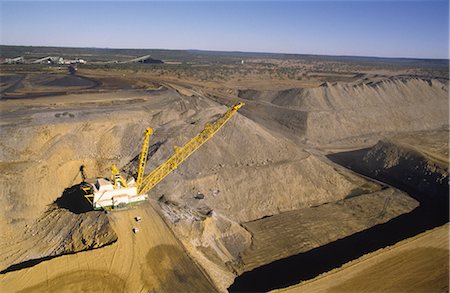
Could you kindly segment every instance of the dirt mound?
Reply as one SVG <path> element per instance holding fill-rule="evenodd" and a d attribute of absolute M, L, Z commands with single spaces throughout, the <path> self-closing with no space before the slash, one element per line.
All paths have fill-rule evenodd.
<path fill-rule="evenodd" d="M 262 93 L 263 92 L 255 90 L 249 89 L 245 90 L 238 90 L 237 92 L 237 96 L 242 99 L 251 100 L 259 100 Z"/>
<path fill-rule="evenodd" d="M 47 291 L 68 292 L 98 292 L 102 291 L 115 292 L 137 292 L 141 291 L 150 292 L 214 292 L 218 291 L 211 284 L 204 274 L 186 253 L 174 235 L 148 202 L 135 208 L 109 214 L 110 223 L 117 235 L 118 239 L 114 244 L 97 249 L 56 257 L 24 270 L 12 271 L 5 274 L 0 274 L 0 292 L 43 292 Z M 142 218 L 138 224 L 133 217 L 138 215 Z M 133 233 L 133 227 L 139 227 L 139 233 Z M 57 218 L 60 222 L 64 225 L 63 219 Z"/>
<path fill-rule="evenodd" d="M 303 102 L 307 97 L 309 93 L 307 89 L 295 88 L 291 89 L 290 89 L 278 92 L 277 93 L 274 98 L 270 101 L 271 103 L 280 106 L 290 108 L 294 108 L 298 109 L 302 108 L 303 104 Z"/>
<path fill-rule="evenodd" d="M 106 215 L 101 212 L 90 212 L 82 214 L 75 214 L 65 209 L 58 208 L 56 205 L 52 205 L 43 215 L 30 225 L 27 225 L 23 235 L 16 235 L 10 239 L 1 243 L 1 273 L 5 273 L 29 267 L 58 256 L 102 247 L 113 243 L 117 240 L 117 236 L 112 228 Z"/>
<path fill-rule="evenodd" d="M 282 106 L 289 108 L 300 108 L 302 104 L 301 102 L 303 97 L 309 93 L 309 89 L 305 88 L 288 88 L 290 89 L 274 90 L 256 90 L 252 89 L 240 90 L 237 91 L 237 96 L 242 99 L 262 102 L 271 103 L 275 105 Z"/>
<path fill-rule="evenodd" d="M 152 190 L 150 195 L 157 199 L 162 195 L 171 201 L 189 205 L 199 200 L 194 197 L 199 193 L 206 195 L 200 201 L 215 211 L 239 223 L 257 219 L 284 211 L 321 204 L 342 199 L 354 189 L 366 182 L 348 174 L 341 174 L 320 159 L 303 151 L 287 139 L 275 135 L 242 115 L 237 114 L 229 124 L 169 176 Z M 205 123 L 223 111 L 223 107 L 214 107 L 203 113 L 202 117 L 196 114 L 183 123 L 164 125 L 159 131 L 167 141 L 155 153 L 149 161 L 149 171 L 174 153 L 171 146 L 182 144 L 199 131 Z M 201 118 L 200 122 L 194 125 L 185 122 Z M 159 141 L 163 138 L 159 134 L 155 134 L 154 140 Z M 270 184 L 266 181 L 270 178 Z"/>
<path fill-rule="evenodd" d="M 240 254 L 250 247 L 252 235 L 243 227 L 236 222 L 232 221 L 201 204 L 190 206 L 178 204 L 167 200 L 160 200 L 159 203 L 164 217 L 168 219 L 176 234 L 195 259 L 208 273 L 218 287 L 224 292 L 228 285 L 232 283 L 235 277 L 233 266 L 240 258 Z"/>
<path fill-rule="evenodd" d="M 325 204 L 337 202 L 348 197 L 355 197 L 355 203 L 360 195 L 377 191 L 382 187 L 335 167 L 319 156 L 312 155 L 302 150 L 289 139 L 273 133 L 246 117 L 245 114 L 232 117 L 237 123 L 231 122 L 220 132 L 174 172 L 150 192 L 150 196 L 157 198 L 161 196 L 167 204 L 162 204 L 163 215 L 167 218 L 185 246 L 194 257 L 205 269 L 219 288 L 225 289 L 230 285 L 238 271 L 273 260 L 276 254 L 259 251 L 258 261 L 250 260 L 248 264 L 240 264 L 244 252 L 255 243 L 249 244 L 248 231 L 241 226 L 244 223 L 270 216 L 275 218 L 284 212 L 321 206 Z M 205 122 L 217 116 L 221 108 L 209 108 L 204 118 L 194 115 L 186 121 L 200 121 L 195 124 L 180 123 L 163 125 L 161 131 L 168 133 L 175 133 L 181 136 L 167 135 L 168 139 L 155 153 L 149 161 L 149 165 L 164 161 L 172 152 L 170 145 L 178 145 L 177 141 L 187 141 L 190 133 L 195 134 Z M 388 206 L 394 208 L 386 218 L 395 217 L 414 208 L 414 204 L 409 205 L 402 201 L 400 196 Z M 374 196 L 372 203 L 367 202 L 368 206 L 376 207 L 376 215 L 383 212 L 385 198 Z M 349 228 L 348 233 L 352 233 L 375 225 L 374 223 L 360 222 L 361 226 Z M 303 230 L 297 225 L 293 225 L 292 233 L 296 234 Z M 275 230 L 272 235 L 280 235 L 285 226 L 280 225 L 280 231 Z M 326 212 L 315 214 L 318 223 Z M 285 249 L 289 254 L 296 253 L 295 245 L 291 245 L 292 250 Z M 369 217 L 370 212 L 362 211 L 361 218 Z M 349 234 L 344 233 L 336 237 L 344 237 Z M 402 194 L 403 198 L 409 199 L 406 195 Z M 332 219 L 329 229 L 334 223 Z"/>
<path fill-rule="evenodd" d="M 442 149 L 442 145 L 448 154 L 448 131 L 443 130 L 434 132 L 424 133 L 415 133 L 410 135 L 420 135 L 413 145 L 403 135 L 380 141 L 376 145 L 369 149 L 353 152 L 331 155 L 330 158 L 362 173 L 399 187 L 405 190 L 410 191 L 412 195 L 422 195 L 440 202 L 445 206 L 448 206 L 449 179 L 448 160 L 443 154 L 437 153 L 435 148 L 425 148 L 424 142 L 428 140 L 433 142 L 435 145 L 440 143 Z"/>
<path fill-rule="evenodd" d="M 448 90 L 444 89 L 441 83 L 430 83 L 420 80 L 411 80 L 399 81 L 386 81 L 373 86 L 362 85 L 358 86 L 343 85 L 329 86 L 313 89 L 310 95 L 315 98 L 304 103 L 312 110 L 308 112 L 308 131 L 307 135 L 310 140 L 318 142 L 324 142 L 358 136 L 401 131 L 411 131 L 433 129 L 448 125 Z"/>
<path fill-rule="evenodd" d="M 291 107 L 298 103 L 297 107 L 301 106 L 300 105 L 298 97 L 300 97 L 309 92 L 305 89 L 299 88 L 290 88 L 292 89 L 278 90 L 252 90 L 254 89 L 238 90 L 237 92 L 237 96 L 242 99 L 264 102 L 272 103 L 276 105 L 283 106 Z"/>
<path fill-rule="evenodd" d="M 67 75 L 63 77 L 41 83 L 42 86 L 59 87 L 91 87 L 96 85 L 97 84 L 93 81 L 84 77 L 79 76 L 75 75 Z"/>
<path fill-rule="evenodd" d="M 290 135 L 299 141 L 307 140 L 314 145 L 334 143 L 344 140 L 355 140 L 370 139 L 383 133 L 403 131 L 434 129 L 448 125 L 448 85 L 435 80 L 430 81 L 417 79 L 399 79 L 382 81 L 370 85 L 364 84 L 326 83 L 319 87 L 313 88 L 295 88 L 279 91 L 240 90 L 238 94 L 241 98 L 248 99 L 248 106 L 241 112 L 247 117 L 272 130 Z"/>

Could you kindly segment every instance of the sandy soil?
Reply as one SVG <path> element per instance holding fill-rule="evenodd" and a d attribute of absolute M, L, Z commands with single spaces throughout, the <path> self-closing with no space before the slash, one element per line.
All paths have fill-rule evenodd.
<path fill-rule="evenodd" d="M 252 234 L 252 245 L 241 253 L 241 263 L 236 268 L 239 273 L 253 269 L 273 261 L 313 249 L 334 241 L 345 236 L 353 234 L 378 224 L 386 222 L 399 215 L 409 212 L 418 206 L 417 202 L 405 194 L 395 189 L 386 189 L 373 193 L 365 194 L 312 208 L 301 209 L 279 214 L 274 216 L 242 224 Z"/>
<path fill-rule="evenodd" d="M 33 267 L 0 275 L 0 291 L 5 292 L 82 292 L 147 292 L 151 291 L 160 292 L 179 292 L 183 291 L 198 292 L 212 292 L 216 290 L 201 271 L 184 251 L 180 244 L 158 214 L 154 210 L 149 202 L 135 209 L 115 213 L 108 215 L 114 230 L 118 237 L 117 243 L 101 249 L 63 256 L 43 262 Z M 139 233 L 135 234 L 131 231 L 133 227 L 139 227 Z M 133 219 L 139 215 L 143 220 L 138 223 Z"/>
<path fill-rule="evenodd" d="M 62 255 L 99 248 L 112 244 L 117 241 L 117 236 L 108 219 L 104 213 L 91 211 L 91 212 L 80 214 L 75 214 L 54 204 L 39 217 L 35 223 L 26 226 L 26 231 L 22 234 L 14 234 L 2 239 L 0 248 L 1 254 L 1 265 L 4 269 L 1 273 L 17 270 L 27 266 L 31 266 L 52 258 Z"/>
<path fill-rule="evenodd" d="M 345 265 L 343 267 L 322 275 L 310 281 L 305 282 L 299 285 L 273 292 L 449 292 L 449 278 L 448 274 L 449 268 L 448 260 L 449 256 L 449 242 L 448 238 L 449 224 L 443 226 L 403 241 L 393 246 L 377 251 Z"/>
<path fill-rule="evenodd" d="M 403 133 L 408 130 L 429 132 L 448 127 L 448 85 L 440 81 L 406 78 L 339 76 L 339 82 L 324 83 L 319 77 L 291 81 L 249 77 L 245 80 L 210 81 L 179 79 L 175 76 L 159 76 L 145 72 L 85 69 L 78 74 L 101 82 L 100 88 L 90 89 L 67 86 L 69 94 L 28 99 L 8 99 L 0 101 L 1 107 L 0 178 L 2 186 L 0 201 L 0 257 L 1 271 L 24 261 L 72 253 L 43 261 L 30 267 L 0 274 L 0 290 L 5 292 L 26 291 L 117 291 L 134 292 L 225 291 L 239 274 L 270 262 L 321 246 L 397 217 L 414 209 L 418 203 L 403 192 L 372 181 L 333 163 L 323 155 L 333 150 L 368 147 L 388 137 L 398 145 L 410 140 L 413 145 L 415 134 Z M 152 150 L 147 172 L 165 161 L 173 152 L 173 146 L 182 145 L 202 129 L 206 123 L 214 120 L 239 98 L 248 103 L 216 136 L 150 192 L 150 202 L 132 210 L 109 214 L 105 222 L 117 236 L 117 241 L 109 236 L 99 240 L 102 229 L 82 229 L 76 220 L 83 216 L 61 211 L 58 218 L 46 217 L 46 222 L 39 221 L 66 189 L 81 182 L 79 167 L 83 164 L 89 177 L 109 176 L 111 163 L 129 170 L 131 161 L 138 155 L 145 128 L 151 126 L 156 130 L 151 139 Z M 448 133 L 437 132 L 438 140 L 424 140 L 414 148 L 445 170 Z M 20 94 L 46 92 L 48 88 L 34 86 L 38 84 L 61 83 L 60 76 L 49 82 L 48 76 L 40 80 L 30 75 L 16 91 Z M 75 224 L 59 235 L 63 241 L 36 245 L 36 239 L 24 237 L 30 231 L 38 231 L 42 239 L 50 238 L 57 223 L 71 222 Z M 144 221 L 137 223 L 132 218 L 140 215 Z M 14 76 L 5 83 L 12 84 L 18 81 Z M 141 232 L 133 234 L 131 230 L 138 225 Z M 20 239 L 14 247 L 12 252 L 11 242 Z M 74 245 L 58 245 L 65 241 Z M 275 244 L 267 249 L 267 242 Z"/>

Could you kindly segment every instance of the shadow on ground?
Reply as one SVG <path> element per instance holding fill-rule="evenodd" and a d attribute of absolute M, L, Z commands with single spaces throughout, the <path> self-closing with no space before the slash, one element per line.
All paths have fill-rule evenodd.
<path fill-rule="evenodd" d="M 66 209 L 73 213 L 78 214 L 85 213 L 93 210 L 92 206 L 88 200 L 83 196 L 86 194 L 82 189 L 84 183 L 81 183 L 65 189 L 61 197 L 58 198 L 55 202 L 58 207 Z"/>

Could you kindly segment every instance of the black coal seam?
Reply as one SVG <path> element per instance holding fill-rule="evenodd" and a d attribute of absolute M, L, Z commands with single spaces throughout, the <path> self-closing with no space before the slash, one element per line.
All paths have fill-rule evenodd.
<path fill-rule="evenodd" d="M 82 89 L 71 91 L 61 91 L 51 92 L 31 93 L 20 95 L 12 95 L 14 96 L 2 95 L 12 92 L 14 92 L 14 90 L 10 91 L 2 91 L 0 96 L 0 100 L 10 100 L 29 99 L 33 99 L 42 97 L 59 96 L 80 93 L 80 91 L 82 91 L 94 89 L 101 86 L 102 82 L 99 81 L 94 79 L 83 76 L 77 75 L 77 76 L 81 78 L 89 81 L 93 83 L 93 85 L 92 86 L 84 87 Z M 24 79 L 22 78 L 23 79 L 18 82 L 20 82 Z"/>

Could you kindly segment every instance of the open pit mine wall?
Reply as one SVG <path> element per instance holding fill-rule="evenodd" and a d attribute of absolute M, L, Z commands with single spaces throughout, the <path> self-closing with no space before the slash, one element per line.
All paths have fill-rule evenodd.
<path fill-rule="evenodd" d="M 255 101 L 255 105 L 249 105 L 249 110 L 243 109 L 242 113 L 252 119 L 258 120 L 256 113 L 262 113 L 278 125 L 268 125 L 278 129 L 286 131 L 298 137 L 306 138 L 310 142 L 320 144 L 350 138 L 390 132 L 433 129 L 448 125 L 448 85 L 436 80 L 429 81 L 417 79 L 399 79 L 395 80 L 387 80 L 370 84 L 359 84 L 325 83 L 321 86 L 316 88 L 295 88 L 278 91 L 241 90 L 238 94 L 241 98 Z"/>
<path fill-rule="evenodd" d="M 379 142 L 367 152 L 363 159 L 361 166 L 365 171 L 386 181 L 391 182 L 398 186 L 402 186 L 406 190 L 413 190 L 421 194 L 425 194 L 433 200 L 441 202 L 444 206 L 448 206 L 449 200 L 448 196 L 449 188 L 449 177 L 448 162 L 441 162 L 434 160 L 415 150 L 387 140 L 384 140 Z"/>
<path fill-rule="evenodd" d="M 415 150 L 413 146 L 404 145 L 393 140 L 386 139 L 380 141 L 371 148 L 357 151 L 328 155 L 332 160 L 346 166 L 350 166 L 358 172 L 388 183 L 404 190 L 412 196 L 421 200 L 421 205 L 429 205 L 448 210 L 449 199 L 448 195 L 449 191 L 449 178 L 448 161 L 442 161 L 425 154 L 421 151 Z M 448 212 L 444 212 L 445 216 L 448 221 Z M 449 134 L 444 131 L 442 135 Z"/>

